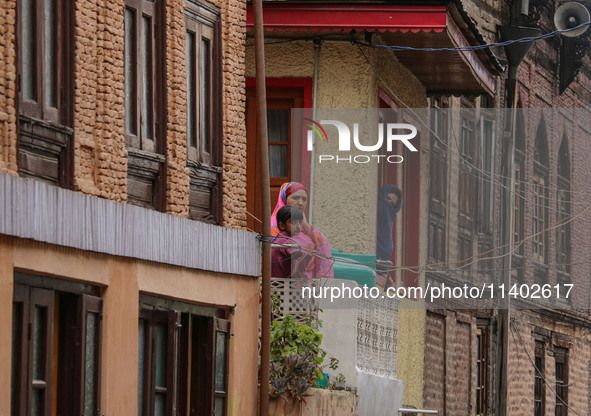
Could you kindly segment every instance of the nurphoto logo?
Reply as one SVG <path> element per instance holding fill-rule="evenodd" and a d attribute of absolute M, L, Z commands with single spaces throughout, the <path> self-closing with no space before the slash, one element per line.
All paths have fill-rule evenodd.
<path fill-rule="evenodd" d="M 401 155 L 390 154 L 395 147 L 395 142 L 401 142 L 410 152 L 417 152 L 416 148 L 410 141 L 417 136 L 417 128 L 411 124 L 403 123 L 378 123 L 377 130 L 377 139 L 374 144 L 361 144 L 359 130 L 359 123 L 353 123 L 352 129 L 344 122 L 337 120 L 321 120 L 317 122 L 306 117 L 305 120 L 312 124 L 304 123 L 307 127 L 307 150 L 312 152 L 314 145 L 314 138 L 316 134 L 322 142 L 329 143 L 329 135 L 324 127 L 332 126 L 329 131 L 334 132 L 335 128 L 338 135 L 338 154 L 318 154 L 318 163 L 353 163 L 364 164 L 373 161 L 380 163 L 402 163 L 404 159 Z M 351 135 L 355 149 L 359 152 L 371 153 L 380 151 L 385 143 L 386 146 L 386 154 L 365 154 L 347 155 L 346 152 L 351 152 Z"/>

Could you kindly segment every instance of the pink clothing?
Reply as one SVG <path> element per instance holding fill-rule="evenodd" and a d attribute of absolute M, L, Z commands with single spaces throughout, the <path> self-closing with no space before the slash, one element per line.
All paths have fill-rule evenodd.
<path fill-rule="evenodd" d="M 271 253 L 271 260 L 272 264 L 271 269 L 271 277 L 276 278 L 290 278 L 292 274 L 292 249 L 289 247 L 273 247 Z M 273 241 L 273 244 L 280 244 L 289 245 L 293 244 L 289 235 L 286 231 L 281 231 Z"/>
<path fill-rule="evenodd" d="M 309 262 L 307 269 L 308 278 L 334 278 L 334 273 L 332 264 L 330 247 L 328 241 L 324 235 L 319 231 L 310 226 L 310 233 L 306 234 L 303 229 L 301 233 L 292 238 L 291 244 L 296 243 L 302 247 L 303 251 L 314 255 L 313 260 Z M 277 236 L 281 233 L 277 226 L 277 222 L 276 215 L 279 209 L 287 204 L 287 197 L 292 194 L 300 190 L 306 190 L 302 184 L 295 182 L 283 183 L 280 190 L 277 203 L 271 218 L 272 232 L 272 236 Z"/>

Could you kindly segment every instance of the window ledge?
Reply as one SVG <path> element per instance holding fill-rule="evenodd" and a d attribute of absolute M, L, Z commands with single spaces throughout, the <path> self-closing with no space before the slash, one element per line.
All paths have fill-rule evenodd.
<path fill-rule="evenodd" d="M 187 162 L 187 166 L 188 166 L 191 172 L 196 171 L 204 171 L 213 173 L 218 174 L 216 173 L 220 173 L 224 170 L 221 167 L 206 165 L 202 163 L 191 160 Z"/>

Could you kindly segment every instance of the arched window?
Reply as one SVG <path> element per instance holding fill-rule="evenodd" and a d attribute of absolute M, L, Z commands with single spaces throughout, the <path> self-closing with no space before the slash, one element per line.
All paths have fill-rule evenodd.
<path fill-rule="evenodd" d="M 567 276 L 570 272 L 570 223 L 565 223 L 570 216 L 571 211 L 570 202 L 570 161 L 566 133 L 562 139 L 559 151 L 558 160 L 558 174 L 557 183 L 558 187 L 557 194 L 557 213 L 556 250 L 556 261 L 559 281 L 565 280 L 570 281 Z"/>
<path fill-rule="evenodd" d="M 524 245 L 519 243 L 524 240 L 524 217 L 526 194 L 526 180 L 524 167 L 525 165 L 525 147 L 526 127 L 524 110 L 522 108 L 521 101 L 518 100 L 515 124 L 514 149 L 514 193 L 513 240 L 516 245 L 513 260 L 512 262 L 515 268 L 513 275 L 517 281 L 523 282 L 525 268 Z"/>
<path fill-rule="evenodd" d="M 548 225 L 547 191 L 548 185 L 548 173 L 549 169 L 547 138 L 544 118 L 542 117 L 539 124 L 536 135 L 534 151 L 534 166 L 532 190 L 534 204 L 533 209 L 532 224 L 533 256 L 535 261 L 542 264 L 547 264 L 547 232 L 545 231 Z"/>
<path fill-rule="evenodd" d="M 515 148 L 514 169 L 514 189 L 515 193 L 514 198 L 514 242 L 519 242 L 523 240 L 524 236 L 523 221 L 524 221 L 525 183 L 524 167 L 525 161 L 525 132 L 524 113 L 521 107 L 521 102 L 518 102 L 518 107 L 516 116 L 515 133 L 515 140 L 514 144 Z M 516 250 L 516 254 L 523 255 L 523 245 L 519 244 Z"/>

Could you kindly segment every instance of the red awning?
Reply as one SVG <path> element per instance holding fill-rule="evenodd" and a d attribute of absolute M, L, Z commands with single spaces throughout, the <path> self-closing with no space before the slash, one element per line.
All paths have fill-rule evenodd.
<path fill-rule="evenodd" d="M 275 4 L 265 3 L 263 11 L 264 28 L 275 36 L 292 38 L 298 32 L 333 34 L 337 35 L 344 32 L 371 32 L 376 31 L 383 32 L 382 38 L 386 45 L 399 46 L 410 46 L 420 48 L 447 48 L 462 47 L 481 44 L 469 26 L 468 18 L 460 13 L 455 6 L 334 5 L 330 4 Z M 499 69 L 486 51 L 440 51 L 436 52 L 420 51 L 399 51 L 395 53 L 399 62 L 410 70 L 421 82 L 430 94 L 494 94 L 496 82 L 493 74 L 499 73 Z M 249 4 L 247 10 L 247 30 L 253 30 L 253 5 Z"/>
<path fill-rule="evenodd" d="M 446 27 L 446 6 L 370 6 L 316 5 L 312 7 L 307 5 L 264 4 L 264 24 L 265 30 L 283 31 L 363 31 L 420 32 L 442 32 Z M 252 30 L 254 22 L 252 7 L 249 4 L 247 11 L 247 29 Z"/>

